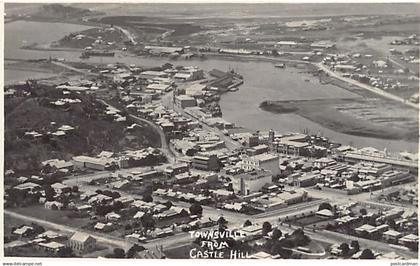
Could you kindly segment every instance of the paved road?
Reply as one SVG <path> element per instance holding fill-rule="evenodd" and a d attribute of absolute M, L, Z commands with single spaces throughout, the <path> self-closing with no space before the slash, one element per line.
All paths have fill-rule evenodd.
<path fill-rule="evenodd" d="M 252 216 L 253 219 L 261 219 L 269 217 L 273 217 L 282 215 L 282 216 L 286 215 L 290 215 L 291 213 L 300 212 L 308 210 L 315 208 L 316 209 L 323 202 L 327 202 L 328 200 L 321 199 L 319 200 L 315 200 L 313 201 L 300 203 L 291 205 L 291 206 L 272 211 L 266 212 Z"/>
<path fill-rule="evenodd" d="M 328 67 L 321 63 L 315 63 L 314 65 L 318 67 L 321 71 L 322 70 L 331 76 L 335 78 L 343 81 L 355 86 L 362 88 L 379 95 L 386 98 L 402 103 L 410 107 L 414 108 L 419 109 L 419 105 L 416 104 L 392 94 L 385 92 L 385 91 L 378 88 L 367 85 L 350 78 L 346 78 L 335 72 L 329 69 Z"/>

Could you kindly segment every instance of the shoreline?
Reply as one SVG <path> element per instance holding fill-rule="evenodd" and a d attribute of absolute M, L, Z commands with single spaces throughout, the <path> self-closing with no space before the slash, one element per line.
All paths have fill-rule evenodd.
<path fill-rule="evenodd" d="M 216 54 L 206 54 L 206 57 L 202 59 L 196 58 L 189 60 L 178 59 L 170 60 L 169 58 L 165 58 L 166 61 L 171 62 L 188 62 L 212 60 L 213 59 L 226 61 L 255 62 L 261 62 L 272 63 L 274 68 L 275 62 L 286 62 L 286 67 L 297 69 L 304 75 L 311 77 L 316 77 L 316 66 L 311 62 L 290 59 L 276 58 L 269 58 L 265 56 L 248 56 L 238 55 Z M 333 131 L 359 137 L 366 137 L 385 140 L 399 140 L 417 143 L 417 135 L 414 137 L 406 133 L 401 133 L 401 130 L 395 134 L 393 133 L 381 132 L 381 130 L 369 130 L 369 125 L 364 130 L 360 130 L 359 125 L 353 123 L 354 127 L 352 128 L 347 126 L 345 127 L 333 124 L 334 119 L 326 121 L 324 121 L 318 117 L 315 119 L 313 115 L 307 114 L 300 112 L 299 115 L 319 125 L 333 130 Z M 356 90 L 351 88 L 351 85 L 330 76 L 331 81 L 325 84 L 332 83 L 335 87 L 344 89 L 363 97 L 368 97 L 374 94 L 366 90 Z M 120 52 L 121 57 L 142 58 L 148 58 L 152 59 L 156 57 L 148 55 L 137 55 Z M 385 97 L 384 100 L 388 100 Z M 162 60 L 161 56 L 159 59 Z"/>
<path fill-rule="evenodd" d="M 398 140 L 412 142 L 413 144 L 418 143 L 418 134 L 408 129 L 395 128 L 385 125 L 375 125 L 368 121 L 342 113 L 334 108 L 334 104 L 344 103 L 350 99 L 329 99 L 327 100 L 314 100 L 292 101 L 263 101 L 259 107 L 261 110 L 275 114 L 289 114 L 293 113 L 309 120 L 333 131 L 354 136 L 380 139 L 387 140 Z"/>

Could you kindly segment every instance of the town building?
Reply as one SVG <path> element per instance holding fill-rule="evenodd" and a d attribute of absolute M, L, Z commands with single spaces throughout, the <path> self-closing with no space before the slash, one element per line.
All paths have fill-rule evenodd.
<path fill-rule="evenodd" d="M 383 233 L 383 235 L 382 235 L 385 240 L 386 241 L 392 243 L 398 243 L 398 239 L 401 238 L 402 234 L 399 232 L 391 229 Z"/>
<path fill-rule="evenodd" d="M 331 166 L 336 164 L 336 161 L 333 159 L 324 157 L 319 159 L 318 159 L 313 162 L 313 167 L 317 168 L 318 169 L 322 169 L 326 167 Z"/>
<path fill-rule="evenodd" d="M 192 163 L 192 167 L 197 169 L 209 171 L 218 171 L 220 168 L 220 162 L 217 156 L 215 155 L 197 155 L 193 157 Z"/>
<path fill-rule="evenodd" d="M 287 183 L 294 186 L 301 187 L 307 187 L 315 185 L 320 179 L 320 175 L 318 174 L 310 173 L 304 174 L 300 173 L 296 173 L 291 175 L 287 178 Z"/>
<path fill-rule="evenodd" d="M 38 242 L 38 247 L 46 251 L 50 252 L 57 253 L 62 249 L 66 246 L 65 245 L 57 242 L 41 243 L 43 242 L 39 243 Z"/>
<path fill-rule="evenodd" d="M 242 161 L 242 167 L 247 171 L 255 169 L 261 169 L 266 170 L 271 172 L 273 176 L 281 175 L 280 174 L 279 161 L 279 157 L 276 155 L 265 153 L 266 154 L 261 154 L 250 157 L 245 157 Z"/>
<path fill-rule="evenodd" d="M 61 195 L 59 194 L 70 192 L 71 190 L 72 189 L 68 186 L 61 183 L 55 183 L 50 186 L 54 189 L 54 190 L 56 194 Z"/>
<path fill-rule="evenodd" d="M 86 156 L 76 156 L 72 158 L 74 166 L 80 168 L 89 168 L 97 170 L 104 170 L 108 169 L 111 165 L 111 164 L 107 158 L 98 158 Z"/>
<path fill-rule="evenodd" d="M 367 149 L 362 149 L 355 151 L 351 151 L 347 152 L 342 155 L 343 160 L 350 163 L 366 162 L 381 163 L 389 164 L 389 165 L 403 169 L 407 169 L 412 173 L 418 173 L 418 161 L 412 160 L 407 160 L 403 158 L 397 158 L 384 153 L 382 153 L 372 149 L 368 150 Z"/>
<path fill-rule="evenodd" d="M 196 99 L 190 96 L 186 95 L 179 95 L 175 97 L 175 103 L 178 107 L 182 108 L 193 107 L 197 105 L 197 103 Z"/>
<path fill-rule="evenodd" d="M 23 183 L 16 186 L 13 188 L 21 191 L 34 192 L 39 191 L 43 188 L 41 186 L 35 183 L 29 182 L 25 182 L 27 183 Z"/>
<path fill-rule="evenodd" d="M 267 184 L 271 184 L 273 176 L 271 172 L 263 170 L 254 170 L 252 171 L 232 176 L 232 183 L 234 191 L 239 193 L 243 195 L 248 195 L 252 193 L 256 192 L 260 190 Z"/>
<path fill-rule="evenodd" d="M 274 148 L 278 151 L 277 152 L 289 155 L 297 156 L 302 155 L 304 155 L 305 150 L 310 144 L 306 141 L 308 140 L 308 136 L 304 134 L 293 134 L 288 136 L 284 136 L 275 141 L 274 144 L 278 148 Z"/>
<path fill-rule="evenodd" d="M 68 241 L 66 245 L 73 249 L 73 251 L 74 251 L 79 254 L 91 251 L 95 249 L 96 245 L 96 239 L 91 236 L 88 234 L 80 232 L 76 232 Z"/>

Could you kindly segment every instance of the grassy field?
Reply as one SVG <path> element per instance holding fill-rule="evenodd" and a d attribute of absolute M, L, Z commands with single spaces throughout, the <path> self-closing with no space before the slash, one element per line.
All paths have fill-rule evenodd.
<path fill-rule="evenodd" d="M 44 220 L 51 222 L 65 225 L 77 228 L 80 228 L 85 225 L 92 221 L 88 218 L 75 218 L 69 219 L 66 214 L 69 214 L 73 211 L 65 210 L 62 211 L 46 209 L 43 205 L 36 205 L 28 207 L 22 207 L 13 209 L 13 211 L 23 215 L 29 216 Z M 8 222 L 6 215 L 5 223 Z"/>

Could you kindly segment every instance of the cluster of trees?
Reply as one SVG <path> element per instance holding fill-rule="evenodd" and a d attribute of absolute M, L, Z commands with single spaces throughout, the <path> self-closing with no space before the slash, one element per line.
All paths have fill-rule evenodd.
<path fill-rule="evenodd" d="M 63 248 L 58 251 L 57 254 L 58 257 L 63 258 L 75 257 L 76 256 L 73 250 L 72 249 L 72 248 L 66 246 L 66 247 Z"/>
<path fill-rule="evenodd" d="M 339 247 L 339 248 L 341 251 L 341 255 L 344 257 L 348 257 L 358 252 L 359 252 L 360 248 L 359 242 L 355 240 L 353 240 L 349 246 L 347 243 L 342 243 Z"/>
<path fill-rule="evenodd" d="M 152 195 L 153 191 L 153 187 L 151 186 L 146 186 L 145 191 L 143 193 L 142 200 L 146 202 L 153 202 L 153 199 Z"/>
<path fill-rule="evenodd" d="M 114 204 L 100 204 L 95 207 L 95 213 L 98 215 L 103 216 L 111 212 L 120 210 L 124 207 L 122 203 L 118 201 L 116 201 L 112 203 Z"/>
<path fill-rule="evenodd" d="M 375 257 L 372 251 L 373 250 L 368 249 L 364 249 L 362 252 L 361 257 L 360 255 L 360 259 L 375 259 Z"/>
<path fill-rule="evenodd" d="M 193 215 L 202 215 L 203 209 L 201 205 L 197 203 L 193 203 L 190 207 L 189 210 L 192 216 Z"/>
<path fill-rule="evenodd" d="M 341 251 L 341 255 L 346 258 L 347 258 L 360 251 L 360 246 L 358 241 L 356 240 L 352 240 L 349 246 L 347 243 L 342 243 L 339 248 Z M 360 259 L 375 259 L 375 257 L 371 249 L 364 249 L 361 254 L 360 257 Z"/>
<path fill-rule="evenodd" d="M 11 188 L 7 190 L 7 204 L 6 206 L 16 207 L 23 206 L 29 206 L 38 203 L 39 199 L 42 195 L 39 193 L 29 193 L 26 191 L 18 190 L 14 188 Z"/>
<path fill-rule="evenodd" d="M 120 193 L 116 191 L 104 190 L 103 191 L 98 189 L 98 190 L 95 191 L 96 193 L 108 196 L 114 199 L 121 197 Z"/>
<path fill-rule="evenodd" d="M 148 154 L 146 157 L 139 160 L 136 160 L 132 158 L 129 158 L 128 163 L 129 167 L 134 167 L 149 166 L 153 166 L 158 165 L 167 161 L 166 157 L 162 154 Z"/>
<path fill-rule="evenodd" d="M 318 211 L 326 209 L 332 211 L 334 211 L 334 207 L 329 203 L 328 202 L 324 202 L 320 204 L 318 210 Z"/>
<path fill-rule="evenodd" d="M 263 248 L 273 255 L 279 255 L 283 258 L 291 258 L 293 253 L 291 249 L 300 246 L 304 246 L 308 245 L 311 240 L 307 235 L 305 235 L 303 229 L 298 229 L 294 231 L 291 235 L 287 234 L 286 233 L 282 239 L 283 233 L 277 228 L 272 229 L 272 225 L 268 222 L 264 222 L 262 228 L 262 234 L 266 235 L 271 231 L 271 237 L 266 243 Z M 250 223 L 245 222 L 249 225 Z"/>
<path fill-rule="evenodd" d="M 253 225 L 251 224 L 253 223 L 249 220 L 247 220 L 245 221 L 243 226 L 246 227 Z"/>
<path fill-rule="evenodd" d="M 31 223 L 29 226 L 33 228 L 33 230 L 29 231 L 27 235 L 29 237 L 35 236 L 44 232 L 45 232 L 45 228 L 35 223 Z M 4 239 L 9 241 L 5 241 L 5 243 L 8 242 L 15 240 L 15 235 L 12 234 L 12 236 L 9 240 L 9 238 L 6 239 L 6 235 Z M 11 233 L 13 233 L 15 230 L 24 226 L 24 224 L 23 224 L 18 227 L 12 227 L 11 229 Z"/>
<path fill-rule="evenodd" d="M 148 229 L 154 229 L 156 224 L 156 221 L 154 219 L 152 214 L 148 213 L 145 213 L 140 219 L 141 223 L 143 227 L 143 228 Z"/>

